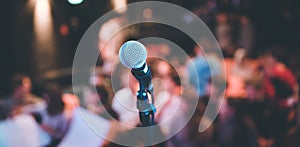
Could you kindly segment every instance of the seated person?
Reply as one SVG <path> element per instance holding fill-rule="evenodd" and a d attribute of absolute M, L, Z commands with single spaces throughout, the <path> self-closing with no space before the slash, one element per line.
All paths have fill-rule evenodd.
<path fill-rule="evenodd" d="M 47 108 L 42 111 L 41 112 L 41 125 L 44 130 L 51 136 L 51 141 L 49 145 L 50 146 L 57 146 L 63 138 L 66 133 L 67 132 L 71 122 L 72 116 L 72 114 L 65 111 L 65 104 L 63 101 L 63 93 L 60 87 L 56 85 L 51 85 L 46 88 L 46 91 L 44 97 L 45 99 L 47 104 Z"/>
<path fill-rule="evenodd" d="M 19 74 L 17 75 L 15 75 L 12 80 L 12 92 L 10 96 L 5 100 L 6 106 L 7 104 L 10 108 L 11 106 L 12 113 L 18 114 L 19 113 L 29 113 L 37 111 L 39 111 L 45 108 L 46 106 L 45 102 L 42 99 L 31 93 L 32 87 L 31 79 L 28 76 Z"/>

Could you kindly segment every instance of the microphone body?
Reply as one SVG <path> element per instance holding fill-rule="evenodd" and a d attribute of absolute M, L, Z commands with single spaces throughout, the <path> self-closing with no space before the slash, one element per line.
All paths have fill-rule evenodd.
<path fill-rule="evenodd" d="M 153 86 L 151 80 L 152 82 L 152 76 L 151 71 L 149 67 L 145 62 L 141 68 L 134 69 L 136 68 L 131 69 L 131 71 L 135 78 L 139 81 L 141 91 L 142 90 L 144 89 L 152 93 L 153 91 Z"/>

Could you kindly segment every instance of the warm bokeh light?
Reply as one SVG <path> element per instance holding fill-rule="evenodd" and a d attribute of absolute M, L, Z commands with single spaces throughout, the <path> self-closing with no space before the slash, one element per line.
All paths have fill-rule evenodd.
<path fill-rule="evenodd" d="M 59 29 L 60 35 L 65 36 L 67 36 L 69 33 L 69 29 L 68 25 L 64 24 L 62 24 Z"/>
<path fill-rule="evenodd" d="M 118 13 L 124 13 L 127 9 L 126 4 L 127 6 L 127 0 L 111 0 L 111 1 L 113 8 Z"/>
<path fill-rule="evenodd" d="M 55 55 L 55 44 L 54 33 L 53 18 L 51 12 L 51 8 L 50 1 L 48 0 L 36 0 L 34 12 L 34 32 L 35 36 L 34 45 L 35 50 L 34 51 L 34 57 L 37 65 L 37 69 L 45 69 L 50 67 L 54 65 L 55 59 L 54 61 Z M 47 55 L 47 57 L 44 56 Z"/>
<path fill-rule="evenodd" d="M 42 42 L 49 41 L 53 38 L 53 22 L 51 14 L 51 9 L 50 5 L 49 0 L 37 0 L 36 3 L 34 13 L 34 28 L 35 34 L 37 39 L 41 40 Z"/>
<path fill-rule="evenodd" d="M 148 8 L 146 8 L 145 10 L 144 8 L 143 14 L 144 18 L 151 19 L 153 17 L 153 13 L 152 9 Z"/>

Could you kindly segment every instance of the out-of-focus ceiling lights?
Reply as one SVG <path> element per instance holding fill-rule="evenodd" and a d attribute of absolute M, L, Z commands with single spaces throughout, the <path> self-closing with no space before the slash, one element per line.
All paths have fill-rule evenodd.
<path fill-rule="evenodd" d="M 74 5 L 78 5 L 82 3 L 84 0 L 67 0 L 70 4 Z"/>

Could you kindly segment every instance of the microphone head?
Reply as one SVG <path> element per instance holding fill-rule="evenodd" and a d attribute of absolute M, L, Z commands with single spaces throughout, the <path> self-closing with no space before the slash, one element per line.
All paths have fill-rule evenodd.
<path fill-rule="evenodd" d="M 146 64 L 147 52 L 145 46 L 139 42 L 135 41 L 128 41 L 122 45 L 119 51 L 119 57 L 120 61 L 125 67 L 129 68 L 133 68 L 135 69 L 140 68 L 142 67 L 145 62 Z"/>

